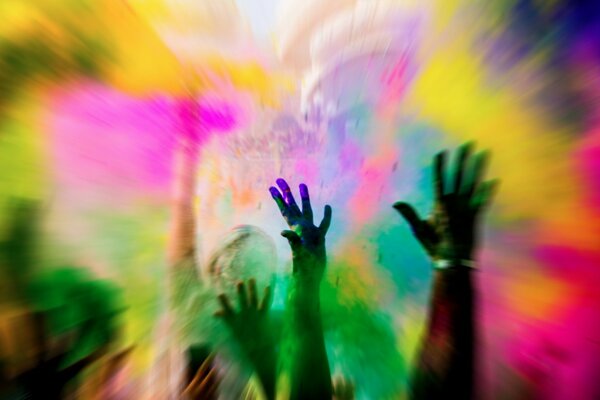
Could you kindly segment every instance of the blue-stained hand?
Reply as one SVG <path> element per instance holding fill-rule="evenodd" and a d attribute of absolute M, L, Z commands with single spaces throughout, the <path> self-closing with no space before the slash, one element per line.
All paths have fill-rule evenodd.
<path fill-rule="evenodd" d="M 302 206 L 302 211 L 298 206 L 287 182 L 279 177 L 276 182 L 279 189 L 272 186 L 269 190 L 290 229 L 280 233 L 289 241 L 295 261 L 301 261 L 294 263 L 294 273 L 316 272 L 323 273 L 326 259 L 325 242 L 325 237 L 331 223 L 332 209 L 328 204 L 324 209 L 324 216 L 319 226 L 314 226 L 313 213 L 308 190 L 306 184 L 300 184 L 299 188 Z"/>

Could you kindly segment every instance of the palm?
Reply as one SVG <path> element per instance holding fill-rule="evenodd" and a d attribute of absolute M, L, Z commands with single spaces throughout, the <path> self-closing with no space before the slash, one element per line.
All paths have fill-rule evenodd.
<path fill-rule="evenodd" d="M 324 260 L 325 256 L 325 237 L 330 225 L 332 212 L 330 206 L 326 205 L 323 219 L 318 227 L 314 225 L 313 217 L 313 213 L 307 186 L 303 184 L 299 186 L 302 204 L 302 211 L 298 206 L 286 181 L 280 178 L 276 181 L 279 188 L 271 187 L 270 192 L 277 204 L 281 213 L 291 230 L 283 231 L 282 235 L 288 239 L 295 257 L 306 255 L 311 255 Z"/>
<path fill-rule="evenodd" d="M 256 283 L 254 279 L 250 279 L 248 285 L 250 293 L 246 294 L 246 288 L 243 282 L 238 283 L 237 287 L 239 306 L 239 311 L 235 312 L 229 301 L 228 297 L 223 294 L 218 297 L 221 304 L 221 309 L 216 315 L 224 320 L 236 338 L 248 353 L 252 353 L 256 346 L 262 347 L 266 344 L 271 344 L 269 340 L 265 336 L 269 333 L 270 329 L 268 325 L 268 312 L 270 304 L 271 294 L 269 285 L 264 290 L 263 300 L 259 302 L 256 287 Z"/>

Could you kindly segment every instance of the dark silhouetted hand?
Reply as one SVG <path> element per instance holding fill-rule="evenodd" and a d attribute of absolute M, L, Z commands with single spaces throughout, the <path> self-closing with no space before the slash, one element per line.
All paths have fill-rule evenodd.
<path fill-rule="evenodd" d="M 227 296 L 223 293 L 218 297 L 222 308 L 215 315 L 223 320 L 231 330 L 234 335 L 245 347 L 257 344 L 257 333 L 261 333 L 268 328 L 268 314 L 271 298 L 271 293 L 269 285 L 264 290 L 263 299 L 259 302 L 257 294 L 256 282 L 253 278 L 248 281 L 248 294 L 244 282 L 237 283 L 237 289 L 239 305 L 239 311 L 235 312 Z"/>
<path fill-rule="evenodd" d="M 432 259 L 454 261 L 471 260 L 477 244 L 477 224 L 479 216 L 489 203 L 498 185 L 498 180 L 481 182 L 488 159 L 488 153 L 484 152 L 472 157 L 473 145 L 469 143 L 462 146 L 459 150 L 456 172 L 453 180 L 446 184 L 447 173 L 445 170 L 446 152 L 442 152 L 436 155 L 434 163 L 435 167 L 434 172 L 435 201 L 433 213 L 428 220 L 423 220 L 409 203 L 398 202 L 393 205 L 409 223 L 415 235 Z"/>
<path fill-rule="evenodd" d="M 411 385 L 411 399 L 449 398 L 468 399 L 475 397 L 474 380 L 475 353 L 477 336 L 474 314 L 475 294 L 472 273 L 473 261 L 478 243 L 478 222 L 483 210 L 488 206 L 498 185 L 496 180 L 482 181 L 488 158 L 486 151 L 473 157 L 473 144 L 465 144 L 459 149 L 456 170 L 453 178 L 447 184 L 446 152 L 439 153 L 434 159 L 434 179 L 435 195 L 434 212 L 428 220 L 423 220 L 408 203 L 399 202 L 393 205 L 409 223 L 415 235 L 436 265 L 433 284 L 431 305 L 424 339 Z"/>
<path fill-rule="evenodd" d="M 249 361 L 255 369 L 268 399 L 273 399 L 275 395 L 276 369 L 276 353 L 280 330 L 273 326 L 269 311 L 271 298 L 271 290 L 268 285 L 264 290 L 262 301 L 259 301 L 255 280 L 251 278 L 248 282 L 248 293 L 243 282 L 238 283 L 237 288 L 239 311 L 234 310 L 226 294 L 220 294 L 219 299 L 222 309 L 215 314 L 225 322 L 240 345 Z"/>

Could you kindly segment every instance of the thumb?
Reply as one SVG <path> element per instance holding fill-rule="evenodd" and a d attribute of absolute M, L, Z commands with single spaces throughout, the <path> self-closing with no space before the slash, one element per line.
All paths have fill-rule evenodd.
<path fill-rule="evenodd" d="M 422 221 L 418 214 L 412 206 L 407 203 L 403 202 L 396 202 L 393 206 L 404 218 L 408 223 L 411 227 L 413 231 L 418 231 L 421 225 Z"/>
<path fill-rule="evenodd" d="M 301 243 L 301 239 L 296 232 L 295 232 L 291 230 L 285 230 L 281 232 L 281 235 L 287 239 L 290 244 L 292 248 L 300 244 Z"/>

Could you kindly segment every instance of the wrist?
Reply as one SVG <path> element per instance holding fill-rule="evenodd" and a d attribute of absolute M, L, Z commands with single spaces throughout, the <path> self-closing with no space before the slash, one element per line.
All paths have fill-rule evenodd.
<path fill-rule="evenodd" d="M 474 277 L 472 268 L 457 266 L 444 269 L 435 269 L 433 273 L 433 290 L 432 290 L 434 302 L 460 302 L 466 304 L 470 303 L 470 299 L 473 292 L 473 281 Z"/>
<path fill-rule="evenodd" d="M 325 264 L 326 260 L 326 252 L 324 248 L 325 247 L 321 247 L 308 249 L 304 247 L 300 247 L 292 250 L 292 257 L 295 263 Z"/>
<path fill-rule="evenodd" d="M 448 260 L 454 262 L 460 262 L 463 260 L 473 260 L 473 247 L 470 245 L 456 243 L 450 240 L 447 240 L 440 246 L 438 250 L 435 258 L 438 259 Z"/>
<path fill-rule="evenodd" d="M 448 240 L 443 242 L 432 256 L 432 260 L 436 269 L 459 268 L 474 268 L 475 266 L 472 246 L 468 245 L 462 245 Z"/>
<path fill-rule="evenodd" d="M 472 270 L 476 269 L 476 265 L 475 261 L 469 258 L 439 258 L 437 259 L 433 259 L 433 265 L 434 269 L 439 270 L 444 270 L 454 268 L 458 268 Z"/>
<path fill-rule="evenodd" d="M 295 282 L 299 285 L 309 288 L 318 288 L 324 274 L 326 263 L 326 259 L 325 255 L 305 254 L 299 254 L 301 255 L 293 254 L 293 273 L 292 275 Z"/>

